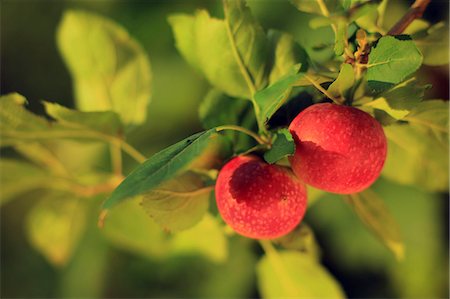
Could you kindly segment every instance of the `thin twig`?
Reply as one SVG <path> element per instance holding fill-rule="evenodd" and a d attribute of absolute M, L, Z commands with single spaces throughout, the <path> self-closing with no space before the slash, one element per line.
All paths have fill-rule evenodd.
<path fill-rule="evenodd" d="M 387 35 L 397 35 L 402 34 L 405 29 L 416 19 L 420 18 L 423 14 L 431 0 L 416 0 L 411 6 L 407 13 L 388 31 Z"/>
<path fill-rule="evenodd" d="M 337 98 L 332 95 L 317 82 L 313 79 L 307 75 L 303 76 L 310 82 L 311 82 L 313 86 L 321 92 L 335 103 L 338 104 L 342 104 Z"/>
<path fill-rule="evenodd" d="M 216 128 L 216 130 L 217 132 L 225 130 L 231 130 L 241 132 L 253 138 L 260 144 L 266 144 L 268 143 L 264 140 L 257 134 L 250 130 L 246 129 L 246 128 L 234 125 L 223 125 L 225 126 L 220 126 Z"/>

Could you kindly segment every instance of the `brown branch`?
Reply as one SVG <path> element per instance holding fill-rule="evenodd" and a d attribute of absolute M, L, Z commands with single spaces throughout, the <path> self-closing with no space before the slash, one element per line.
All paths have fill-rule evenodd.
<path fill-rule="evenodd" d="M 397 35 L 402 34 L 405 29 L 416 19 L 421 17 L 423 14 L 426 8 L 431 1 L 432 0 L 416 0 L 411 6 L 407 13 L 388 31 L 387 35 Z"/>

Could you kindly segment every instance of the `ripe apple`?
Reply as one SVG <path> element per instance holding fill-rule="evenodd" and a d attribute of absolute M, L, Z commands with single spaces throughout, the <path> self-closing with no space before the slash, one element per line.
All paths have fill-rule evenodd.
<path fill-rule="evenodd" d="M 304 185 L 288 168 L 266 163 L 256 156 L 237 156 L 230 161 L 220 170 L 215 188 L 216 198 L 218 209 L 224 220 L 228 224 L 238 233 L 244 236 L 257 239 L 271 239 L 285 235 L 295 228 L 303 218 L 307 204 L 306 190 Z"/>
<path fill-rule="evenodd" d="M 369 114 L 353 107 L 324 103 L 310 106 L 296 116 L 288 128 L 293 135 L 296 145 L 296 152 L 290 159 L 291 166 L 295 174 L 306 183 L 314 187 L 333 193 L 347 194 L 359 192 L 370 186 L 379 176 L 385 161 L 387 152 L 387 141 L 382 126 Z"/>

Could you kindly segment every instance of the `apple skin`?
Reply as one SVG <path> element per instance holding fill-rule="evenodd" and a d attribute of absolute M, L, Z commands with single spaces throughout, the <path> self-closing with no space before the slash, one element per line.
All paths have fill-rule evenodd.
<path fill-rule="evenodd" d="M 268 239 L 277 238 L 286 234 L 293 230 L 303 218 L 307 205 L 307 198 L 305 185 L 287 168 L 276 165 L 269 165 L 256 156 L 237 156 L 228 162 L 221 170 L 218 176 L 215 188 L 217 207 L 224 221 L 238 233 L 249 238 L 260 239 Z"/>
<path fill-rule="evenodd" d="M 289 129 L 294 138 L 296 145 L 296 153 L 289 158 L 294 173 L 306 183 L 312 186 L 329 192 L 343 194 L 357 193 L 369 187 L 379 176 L 385 162 L 387 153 L 387 141 L 382 126 L 369 114 L 353 107 L 324 103 L 310 106 L 297 115 L 290 125 Z"/>

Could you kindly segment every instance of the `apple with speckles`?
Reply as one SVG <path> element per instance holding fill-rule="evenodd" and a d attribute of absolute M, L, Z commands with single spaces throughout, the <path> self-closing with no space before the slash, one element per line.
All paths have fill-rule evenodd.
<path fill-rule="evenodd" d="M 277 238 L 290 232 L 298 225 L 303 218 L 307 204 L 306 187 L 288 168 L 276 165 L 267 164 L 258 157 L 250 155 L 251 156 L 238 156 L 229 161 L 220 171 L 215 188 L 217 207 L 224 221 L 238 233 L 249 238 L 262 239 L 268 239 Z"/>
<path fill-rule="evenodd" d="M 289 129 L 294 138 L 296 145 L 296 152 L 290 159 L 290 163 L 295 174 L 307 184 L 329 192 L 343 194 L 357 193 L 369 187 L 379 176 L 384 164 L 387 153 L 387 141 L 382 126 L 369 114 L 353 107 L 326 103 L 312 105 L 304 110 L 291 122 Z"/>

